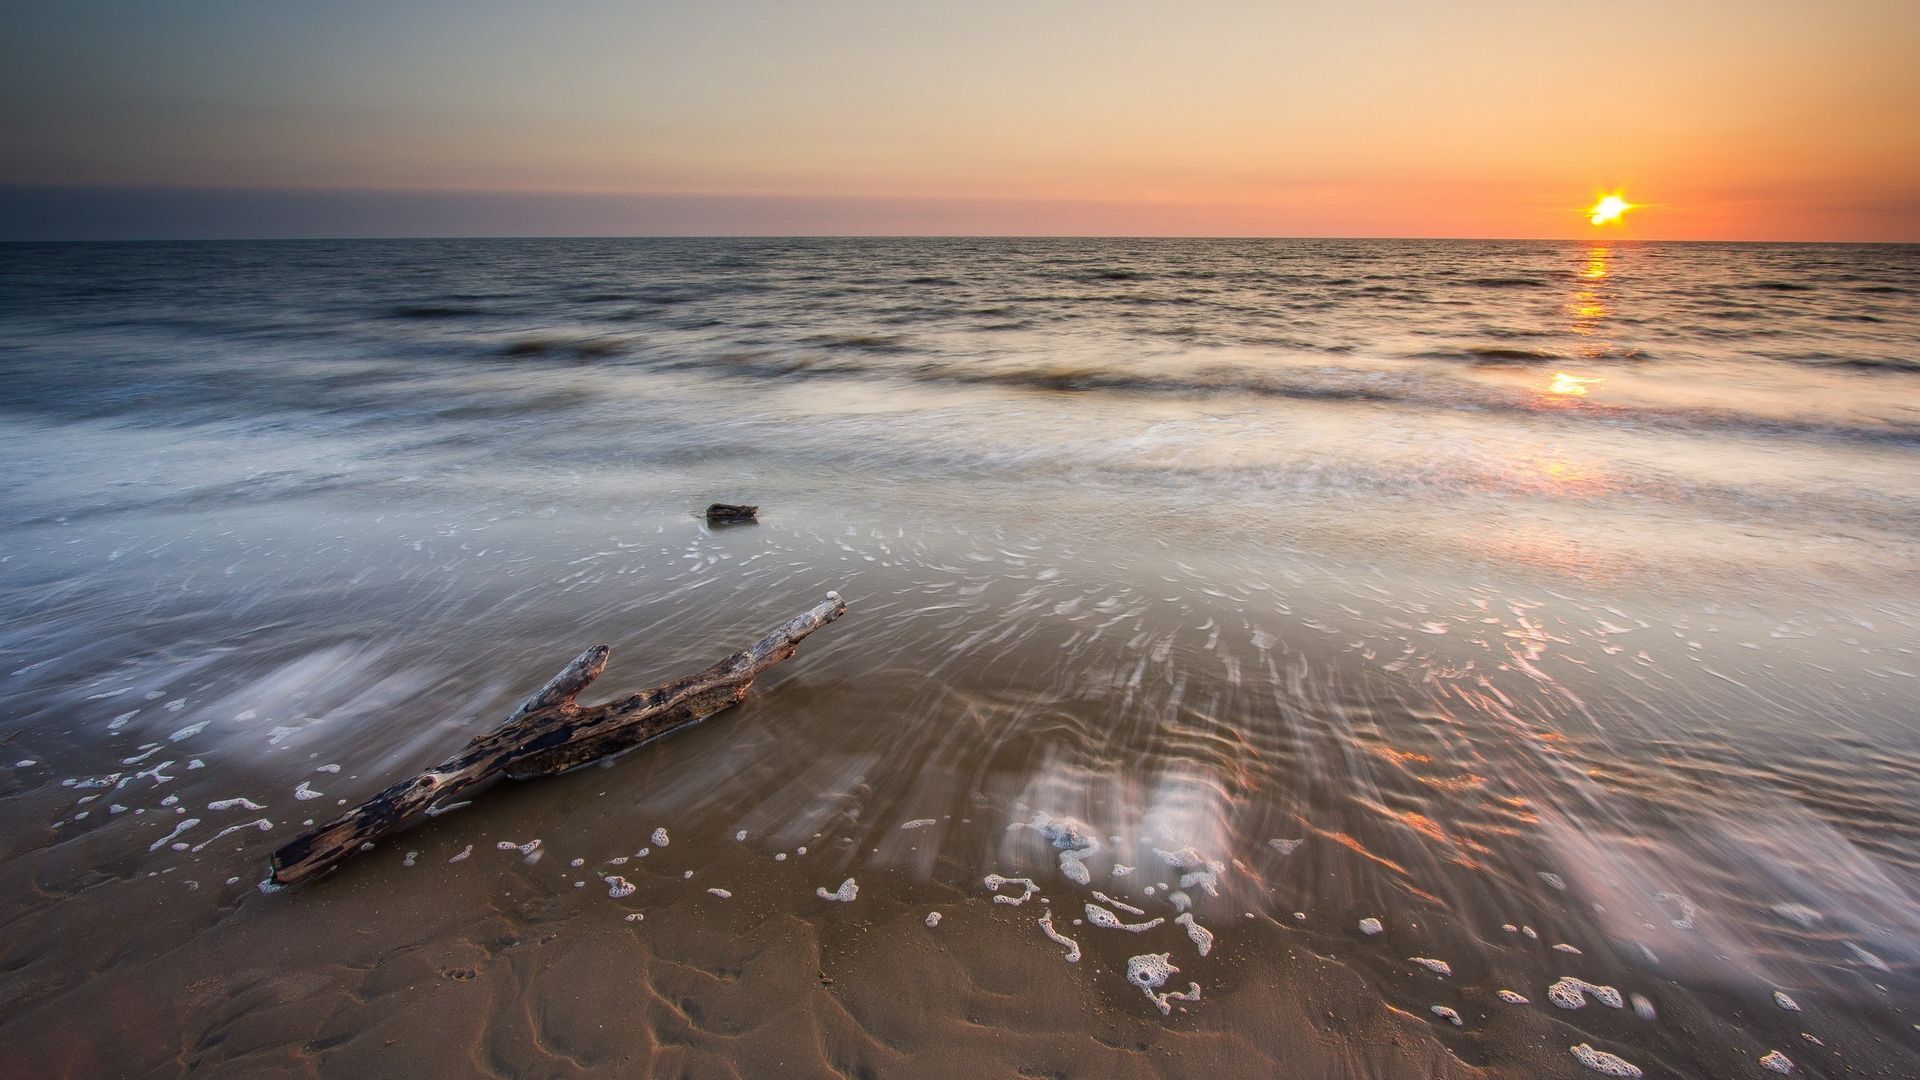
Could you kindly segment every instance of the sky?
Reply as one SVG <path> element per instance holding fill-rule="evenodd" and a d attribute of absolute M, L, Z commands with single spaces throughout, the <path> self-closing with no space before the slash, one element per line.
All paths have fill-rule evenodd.
<path fill-rule="evenodd" d="M 1920 242 L 1920 0 L 1779 0 L 1564 3 L 1548 0 L 1168 2 L 626 2 L 118 2 L 0 3 L 0 239 L 386 235 L 937 234 L 1585 237 L 1598 233 L 1581 211 L 1615 190 L 1636 206 L 1609 237 Z"/>

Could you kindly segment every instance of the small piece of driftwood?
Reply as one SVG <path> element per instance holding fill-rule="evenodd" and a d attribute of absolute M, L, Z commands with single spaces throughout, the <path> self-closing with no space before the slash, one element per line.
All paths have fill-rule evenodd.
<path fill-rule="evenodd" d="M 714 503 L 706 509 L 706 520 L 711 524 L 732 524 L 757 522 L 757 506 Z"/>
<path fill-rule="evenodd" d="M 499 729 L 477 737 L 457 756 L 392 786 L 325 825 L 285 845 L 273 853 L 271 882 L 288 886 L 341 862 L 371 841 L 428 814 L 463 791 L 502 775 L 517 779 L 557 773 L 632 748 L 740 702 L 757 675 L 794 654 L 799 641 L 846 612 L 840 595 L 829 592 L 818 604 L 771 632 L 750 648 L 732 654 L 707 669 L 606 704 L 582 707 L 574 700 L 606 667 L 610 650 L 604 644 L 588 649 L 517 709 Z"/>

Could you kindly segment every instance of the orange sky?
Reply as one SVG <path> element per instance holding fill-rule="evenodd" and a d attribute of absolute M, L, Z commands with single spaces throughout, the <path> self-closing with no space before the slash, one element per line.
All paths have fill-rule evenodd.
<path fill-rule="evenodd" d="M 1581 211 L 1602 191 L 1620 190 L 1640 207 L 1616 235 L 1670 238 L 1920 240 L 1920 1 L 1557 4 L 1553 3 L 1006 3 L 634 4 L 415 4 L 45 4 L 14 13 L 0 53 L 0 117 L 9 133 L 0 184 L 635 195 L 764 201 L 755 231 L 782 231 L 777 206 L 873 201 L 870 230 L 852 213 L 843 231 L 1009 232 L 1562 237 L 1592 233 Z M 899 210 L 918 201 L 945 209 L 917 217 Z M 505 210 L 498 231 L 524 231 Z"/>

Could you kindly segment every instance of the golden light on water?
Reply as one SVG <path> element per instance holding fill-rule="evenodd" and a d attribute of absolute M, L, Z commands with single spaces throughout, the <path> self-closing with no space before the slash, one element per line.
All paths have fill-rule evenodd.
<path fill-rule="evenodd" d="M 1562 396 L 1583 397 L 1587 395 L 1589 386 L 1605 381 L 1601 378 L 1579 376 L 1564 372 L 1555 372 L 1548 388 L 1549 393 Z"/>
<path fill-rule="evenodd" d="M 1596 226 L 1618 223 L 1622 220 L 1624 214 L 1634 207 L 1617 194 L 1609 194 L 1599 199 L 1589 212 L 1589 221 Z"/>

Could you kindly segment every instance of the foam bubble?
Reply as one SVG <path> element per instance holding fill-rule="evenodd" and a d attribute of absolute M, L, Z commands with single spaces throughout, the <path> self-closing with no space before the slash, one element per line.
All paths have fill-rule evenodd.
<path fill-rule="evenodd" d="M 1299 848 L 1304 842 L 1304 838 L 1298 839 L 1270 839 L 1267 843 L 1282 855 L 1289 855 Z"/>
<path fill-rule="evenodd" d="M 149 846 L 149 851 L 156 851 L 162 847 L 168 845 L 180 835 L 200 823 L 200 818 L 188 818 L 176 825 L 172 831 Z"/>
<path fill-rule="evenodd" d="M 1565 943 L 1557 943 L 1552 946 L 1554 950 L 1575 955 L 1583 955 L 1582 951 L 1573 945 Z"/>
<path fill-rule="evenodd" d="M 237 797 L 210 802 L 206 808 L 211 811 L 223 811 L 238 806 L 251 811 L 259 811 L 267 808 L 263 805 L 255 803 L 245 797 Z"/>
<path fill-rule="evenodd" d="M 707 892 L 721 899 L 727 899 L 731 898 L 733 894 L 727 889 L 715 887 L 710 887 Z"/>
<path fill-rule="evenodd" d="M 303 780 L 296 788 L 293 794 L 297 800 L 306 801 L 324 797 L 324 793 L 311 788 L 309 782 Z"/>
<path fill-rule="evenodd" d="M 1612 1054 L 1596 1050 L 1588 1044 L 1583 1043 L 1569 1048 L 1572 1054 L 1584 1067 L 1608 1076 L 1634 1078 L 1644 1076 L 1641 1069 Z"/>
<path fill-rule="evenodd" d="M 653 846 L 660 847 L 664 847 L 669 846 L 669 837 L 665 828 L 657 828 L 650 834 L 650 840 Z"/>
<path fill-rule="evenodd" d="M 911 820 L 904 823 L 900 826 L 901 830 L 913 830 L 937 824 L 937 820 L 929 818 Z"/>
<path fill-rule="evenodd" d="M 1514 991 L 1506 989 L 1498 991 L 1497 996 L 1504 1002 L 1511 1004 L 1528 1004 L 1530 999 Z"/>
<path fill-rule="evenodd" d="M 1777 1006 L 1784 1010 L 1796 1012 L 1802 1011 L 1800 1007 L 1794 999 L 1783 992 L 1777 990 L 1773 992 L 1773 999 Z"/>
<path fill-rule="evenodd" d="M 1765 1068 L 1775 1073 L 1788 1074 L 1794 1070 L 1794 1065 L 1787 1057 L 1777 1050 L 1772 1050 L 1759 1059 L 1759 1063 Z"/>
<path fill-rule="evenodd" d="M 1190 983 L 1186 993 L 1155 993 L 1172 974 L 1178 973 L 1179 969 L 1171 964 L 1169 953 L 1135 955 L 1127 963 L 1127 978 L 1132 984 L 1137 985 L 1164 1016 L 1171 1013 L 1171 1000 L 1175 999 L 1192 1002 L 1199 1002 L 1201 993 L 1199 983 Z"/>
<path fill-rule="evenodd" d="M 1082 954 L 1077 942 L 1057 932 L 1052 924 L 1052 913 L 1049 911 L 1040 916 L 1038 923 L 1044 934 L 1051 940 L 1067 948 L 1068 952 L 1064 956 L 1065 962 L 1076 963 L 1080 960 Z"/>
<path fill-rule="evenodd" d="M 847 903 L 856 899 L 858 892 L 858 886 L 854 878 L 850 877 L 843 882 L 836 891 L 830 892 L 823 887 L 816 887 L 816 894 L 821 898 L 826 900 Z"/>
<path fill-rule="evenodd" d="M 1463 1021 L 1459 1014 L 1452 1008 L 1441 1005 L 1430 1006 L 1430 1012 L 1457 1027 L 1463 1026 Z"/>
<path fill-rule="evenodd" d="M 1184 913 L 1174 919 L 1175 924 L 1184 926 L 1189 937 L 1196 946 L 1200 956 L 1205 957 L 1210 953 L 1214 940 L 1212 932 L 1197 923 L 1190 913 Z"/>
<path fill-rule="evenodd" d="M 1085 905 L 1086 920 L 1097 928 L 1117 929 L 1135 933 L 1140 933 L 1154 928 L 1165 922 L 1164 918 L 1157 917 L 1145 922 L 1134 924 L 1124 923 L 1110 911 L 1090 902 Z"/>
<path fill-rule="evenodd" d="M 1567 975 L 1548 987 L 1548 999 L 1557 1007 L 1570 1010 L 1583 1008 L 1587 1004 L 1586 997 L 1590 995 L 1608 1007 L 1616 1009 L 1624 1008 L 1624 999 L 1618 990 L 1614 987 L 1595 984 Z"/>
<path fill-rule="evenodd" d="M 1442 976 L 1451 976 L 1451 967 L 1447 962 L 1436 959 L 1420 957 L 1409 957 L 1410 961 Z"/>
<path fill-rule="evenodd" d="M 468 844 L 458 853 L 451 857 L 447 862 L 454 863 L 462 861 L 466 859 L 471 855 L 473 848 L 473 844 Z"/>
<path fill-rule="evenodd" d="M 1364 933 L 1370 935 L 1378 935 L 1384 931 L 1384 926 L 1378 918 L 1369 917 L 1359 920 L 1359 929 Z"/>
<path fill-rule="evenodd" d="M 936 910 L 928 914 L 925 919 L 925 925 L 930 928 L 937 927 L 942 918 L 942 914 Z"/>
<path fill-rule="evenodd" d="M 603 881 L 610 886 L 608 894 L 611 898 L 619 899 L 631 895 L 637 890 L 637 886 L 618 875 L 603 876 Z"/>
<path fill-rule="evenodd" d="M 985 886 L 996 894 L 1000 888 L 1009 885 L 1019 885 L 1023 887 L 1023 893 L 1018 897 L 994 895 L 994 903 L 1018 906 L 1039 892 L 1038 886 L 1029 878 L 1008 878 L 996 873 L 987 875 L 984 879 Z"/>
<path fill-rule="evenodd" d="M 1134 915 L 1145 915 L 1144 909 L 1119 901 L 1097 890 L 1092 895 L 1098 900 L 1110 907 Z"/>

